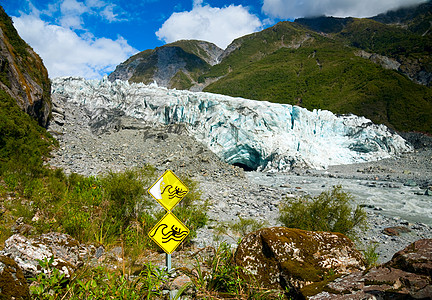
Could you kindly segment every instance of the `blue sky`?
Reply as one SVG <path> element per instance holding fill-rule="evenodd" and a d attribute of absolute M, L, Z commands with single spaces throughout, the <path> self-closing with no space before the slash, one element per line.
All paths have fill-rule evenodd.
<path fill-rule="evenodd" d="M 60 76 L 81 76 L 87 78 L 99 78 L 113 71 L 116 66 L 135 53 L 160 46 L 181 39 L 196 39 L 210 41 L 224 49 L 236 38 L 271 26 L 282 20 L 292 20 L 299 17 L 308 17 L 322 15 L 344 17 L 348 16 L 359 17 L 369 17 L 399 7 L 425 2 L 425 0 L 260 0 L 167 0 L 16 0 L 0 0 L 1 4 L 8 15 L 12 17 L 15 26 L 20 35 L 42 58 L 52 78 Z"/>

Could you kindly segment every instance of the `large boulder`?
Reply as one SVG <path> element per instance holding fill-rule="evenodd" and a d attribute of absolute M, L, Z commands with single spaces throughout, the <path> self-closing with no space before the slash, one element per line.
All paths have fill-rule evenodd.
<path fill-rule="evenodd" d="M 24 277 L 23 273 L 21 269 L 14 260 L 6 256 L 0 256 L 0 300 L 9 300 L 13 299 L 20 300 L 31 300 L 30 295 L 29 288 Z"/>
<path fill-rule="evenodd" d="M 39 273 L 43 271 L 39 264 L 38 260 L 42 261 L 54 257 L 52 266 L 56 268 L 67 277 L 68 277 L 79 267 L 86 261 L 94 257 L 97 251 L 95 245 L 87 245 L 81 244 L 76 240 L 66 234 L 58 233 L 47 233 L 34 238 L 27 238 L 19 234 L 13 235 L 5 241 L 5 248 L 0 253 L 0 255 L 4 255 L 11 258 L 16 261 L 23 271 L 26 278 L 36 277 Z"/>
<path fill-rule="evenodd" d="M 380 266 L 374 267 L 366 272 L 358 272 L 345 276 L 327 284 L 320 293 L 310 298 L 314 300 L 329 299 L 432 299 L 432 280 L 431 276 L 432 256 L 432 239 L 417 241 L 395 254 L 390 262 Z"/>
<path fill-rule="evenodd" d="M 265 288 L 270 289 L 289 289 L 291 297 L 304 298 L 303 291 L 307 286 L 314 286 L 333 277 L 343 274 L 365 269 L 364 263 L 361 253 L 356 250 L 352 241 L 343 234 L 323 232 L 314 232 L 282 227 L 275 227 L 262 229 L 247 235 L 239 245 L 235 254 L 235 262 L 244 271 L 244 276 L 251 276 Z"/>

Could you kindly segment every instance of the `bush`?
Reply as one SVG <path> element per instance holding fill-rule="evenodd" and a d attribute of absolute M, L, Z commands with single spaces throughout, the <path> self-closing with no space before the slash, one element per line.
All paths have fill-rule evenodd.
<path fill-rule="evenodd" d="M 243 237 L 249 233 L 263 228 L 269 224 L 265 221 L 261 221 L 251 218 L 243 218 L 239 216 L 239 220 L 236 222 L 231 222 L 218 224 L 215 229 L 217 237 L 222 235 L 226 235 L 234 239 L 237 239 L 239 243 Z"/>
<path fill-rule="evenodd" d="M 358 228 L 366 230 L 366 213 L 359 205 L 353 212 L 350 205 L 353 199 L 352 195 L 343 191 L 341 186 L 336 186 L 330 191 L 326 191 L 315 197 L 304 196 L 294 200 L 287 200 L 280 209 L 280 214 L 279 219 L 286 227 L 293 228 L 297 228 L 305 230 L 318 231 L 338 232 L 354 237 L 354 229 Z"/>
<path fill-rule="evenodd" d="M 48 156 L 52 145 L 57 144 L 46 130 L 38 125 L 37 122 L 19 108 L 15 100 L 10 97 L 6 92 L 0 90 L 0 175 L 17 174 L 25 174 L 27 178 L 32 178 L 40 176 L 44 173 L 43 162 L 44 157 Z M 19 180 L 17 187 L 22 189 L 21 183 L 25 178 Z"/>
<path fill-rule="evenodd" d="M 124 231 L 132 220 L 138 218 L 138 205 L 140 200 L 144 202 L 144 196 L 146 192 L 143 184 L 135 172 L 129 170 L 122 173 L 118 173 L 108 172 L 110 173 L 101 180 L 104 187 L 104 191 L 106 199 L 109 203 L 108 212 L 108 218 L 115 221 L 115 226 L 118 231 Z"/>
<path fill-rule="evenodd" d="M 34 282 L 30 288 L 31 293 L 34 299 L 91 299 L 153 299 L 158 296 L 162 296 L 161 286 L 167 282 L 168 274 L 164 269 L 160 269 L 150 263 L 146 264 L 144 270 L 132 279 L 117 271 L 112 271 L 102 267 L 91 268 L 78 271 L 69 279 L 64 276 L 57 268 L 53 267 L 53 256 L 50 260 L 46 259 L 39 261 L 39 266 L 45 271 L 30 280 Z M 182 294 L 179 291 L 178 295 Z"/>

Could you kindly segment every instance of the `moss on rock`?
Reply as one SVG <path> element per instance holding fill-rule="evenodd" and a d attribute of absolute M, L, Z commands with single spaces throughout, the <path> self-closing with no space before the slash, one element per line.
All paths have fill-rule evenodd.
<path fill-rule="evenodd" d="M 6 256 L 0 256 L 0 300 L 7 300 L 11 299 L 22 300 L 30 300 L 29 288 L 24 277 L 23 273 L 21 269 L 14 260 Z"/>
<path fill-rule="evenodd" d="M 314 232 L 282 227 L 261 229 L 246 236 L 242 241 L 237 249 L 235 256 L 235 261 L 244 271 L 244 276 L 253 276 L 264 288 L 289 290 L 292 297 L 304 297 L 304 288 L 314 283 L 314 293 L 318 292 L 317 287 L 325 285 L 316 285 L 316 283 L 324 282 L 341 274 L 364 269 L 364 262 L 360 253 L 355 249 L 352 241 L 343 234 L 323 232 Z"/>

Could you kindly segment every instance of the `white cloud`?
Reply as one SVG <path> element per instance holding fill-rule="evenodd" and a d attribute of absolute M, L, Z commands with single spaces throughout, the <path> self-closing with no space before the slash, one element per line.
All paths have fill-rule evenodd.
<path fill-rule="evenodd" d="M 240 5 L 236 6 L 232 5 L 221 8 L 210 7 L 209 5 L 202 5 L 202 0 L 194 0 L 193 5 L 193 9 L 189 11 L 174 13 L 166 20 L 162 26 L 156 33 L 159 39 L 169 43 L 183 39 L 196 39 L 211 42 L 224 49 L 231 43 L 234 39 L 259 30 L 262 28 L 262 24 L 258 17 L 252 14 L 244 7 Z"/>
<path fill-rule="evenodd" d="M 115 66 L 124 61 L 133 54 L 138 51 L 130 46 L 125 39 L 119 36 L 116 40 L 105 38 L 96 38 L 89 31 L 85 31 L 81 36 L 76 33 L 62 21 L 62 26 L 50 24 L 41 20 L 37 14 L 33 15 L 31 14 L 13 18 L 14 25 L 20 35 L 42 58 L 51 78 L 62 76 L 81 76 L 87 78 L 99 78 L 108 72 L 114 70 Z"/>
<path fill-rule="evenodd" d="M 81 29 L 83 24 L 82 15 L 89 12 L 89 8 L 88 8 L 82 3 L 75 0 L 64 0 L 60 5 L 61 17 L 60 24 L 64 27 L 68 27 L 72 28 Z"/>
<path fill-rule="evenodd" d="M 262 11 L 271 17 L 285 19 L 292 19 L 302 17 L 309 17 L 325 15 L 327 16 L 344 17 L 350 16 L 353 17 L 370 17 L 399 7 L 413 5 L 426 2 L 426 0 L 349 0 L 264 0 L 263 2 Z"/>

